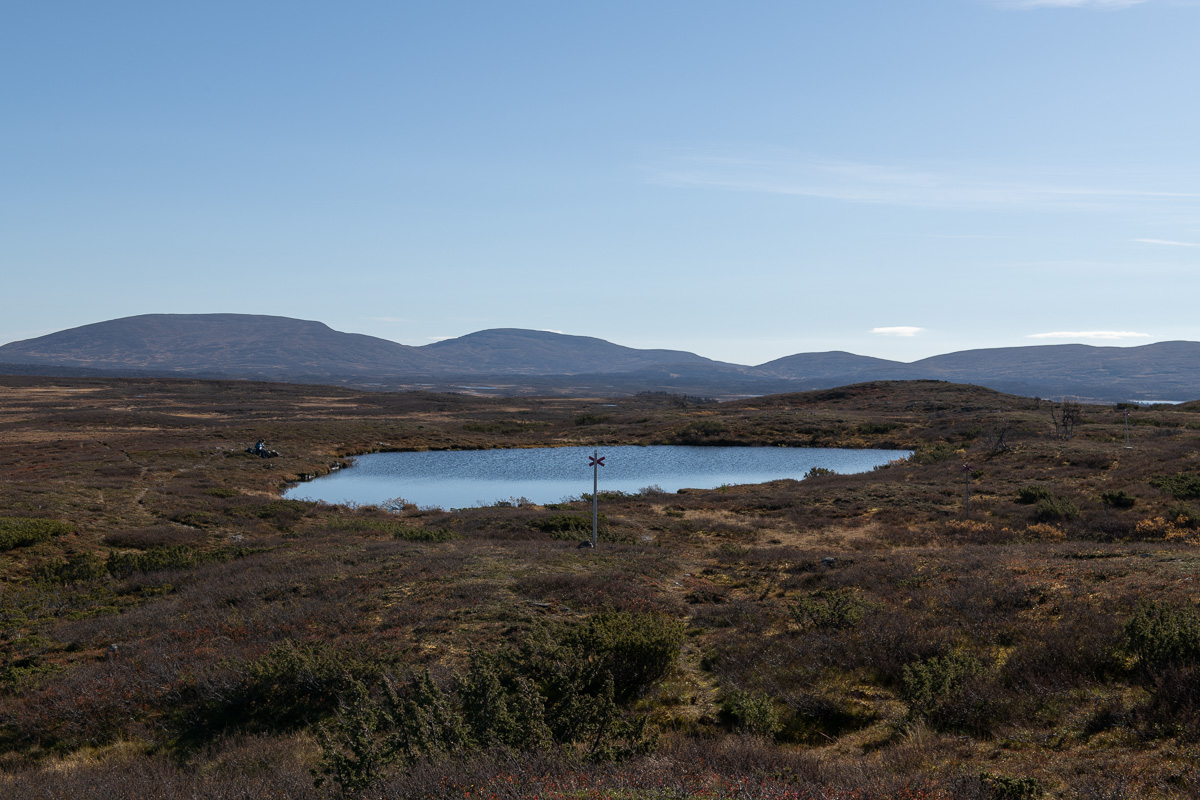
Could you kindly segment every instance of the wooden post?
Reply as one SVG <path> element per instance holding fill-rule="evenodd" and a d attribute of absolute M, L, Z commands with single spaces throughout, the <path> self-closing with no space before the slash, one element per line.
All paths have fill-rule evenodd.
<path fill-rule="evenodd" d="M 970 491 L 970 478 L 971 468 L 969 464 L 963 464 L 963 470 L 965 474 L 965 517 L 969 518 L 970 510 L 969 511 Z"/>

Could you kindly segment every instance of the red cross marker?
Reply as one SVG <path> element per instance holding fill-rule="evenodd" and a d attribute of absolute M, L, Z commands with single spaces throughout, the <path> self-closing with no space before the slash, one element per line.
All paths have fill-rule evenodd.
<path fill-rule="evenodd" d="M 589 459 L 589 466 L 604 466 L 605 457 L 601 457 L 591 456 Z"/>

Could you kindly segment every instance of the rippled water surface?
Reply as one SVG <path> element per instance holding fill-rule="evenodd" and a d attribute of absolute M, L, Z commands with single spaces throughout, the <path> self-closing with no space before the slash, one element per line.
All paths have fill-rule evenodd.
<path fill-rule="evenodd" d="M 588 464 L 593 448 L 569 447 L 532 449 L 390 453 L 371 454 L 356 458 L 354 466 L 291 488 L 283 495 L 289 499 L 319 500 L 331 503 L 380 504 L 398 497 L 424 507 L 458 508 L 490 504 L 500 500 L 522 497 L 539 504 L 554 503 L 592 491 L 593 470 Z M 820 466 L 841 473 L 862 472 L 908 455 L 910 451 L 829 448 L 626 446 L 600 449 L 605 464 L 599 470 L 599 491 L 637 492 L 651 484 L 671 493 L 681 488 L 714 488 L 726 484 L 760 483 L 783 478 L 800 479 L 809 469 Z"/>

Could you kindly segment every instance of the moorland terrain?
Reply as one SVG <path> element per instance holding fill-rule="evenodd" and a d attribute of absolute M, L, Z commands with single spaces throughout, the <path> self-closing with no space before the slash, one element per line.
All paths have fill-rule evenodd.
<path fill-rule="evenodd" d="M 9 798 L 599 797 L 604 798 L 1183 798 L 1200 794 L 1200 548 L 1200 403 L 1131 409 L 1128 450 L 1122 408 L 1041 401 L 970 386 L 925 381 L 885 382 L 719 403 L 660 393 L 618 398 L 491 398 L 248 382 L 0 376 L 0 795 Z M 280 500 L 283 485 L 345 465 L 353 455 L 380 450 L 640 444 L 911 447 L 913 456 L 872 472 L 673 493 L 601 494 L 602 531 L 596 551 L 576 547 L 591 522 L 585 499 L 545 507 L 513 502 L 461 510 L 424 510 L 398 499 L 381 509 Z M 281 455 L 264 459 L 246 451 L 260 438 Z M 970 511 L 964 507 L 965 463 L 972 465 Z"/>
<path fill-rule="evenodd" d="M 754 366 L 719 362 L 685 351 L 625 347 L 593 337 L 520 329 L 485 330 L 421 346 L 411 346 L 371 336 L 338 332 L 319 322 L 264 315 L 228 314 L 147 314 L 91 324 L 0 346 L 0 362 L 5 373 L 62 376 L 232 378 L 340 385 L 380 390 L 464 391 L 491 396 L 563 396 L 586 397 L 628 395 L 648 390 L 728 398 L 829 388 L 868 381 L 929 379 L 975 384 L 1015 394 L 1053 398 L 1068 396 L 1101 402 L 1182 400 L 1200 397 L 1200 342 L 1168 341 L 1133 347 L 1100 347 L 1072 344 L 980 349 L 937 355 L 908 363 L 841 352 L 799 353 Z"/>

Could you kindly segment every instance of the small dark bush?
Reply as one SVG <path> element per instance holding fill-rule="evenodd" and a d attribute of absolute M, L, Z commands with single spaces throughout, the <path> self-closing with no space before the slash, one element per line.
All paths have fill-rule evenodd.
<path fill-rule="evenodd" d="M 1042 500 L 1051 500 L 1056 497 L 1048 488 L 1041 486 L 1026 486 L 1018 490 L 1017 502 L 1022 504 L 1031 505 L 1035 504 Z"/>
<path fill-rule="evenodd" d="M 825 475 L 832 475 L 837 473 L 833 470 L 825 467 L 815 466 L 808 470 L 804 475 L 804 479 L 808 479 L 818 477 Z"/>
<path fill-rule="evenodd" d="M 864 423 L 857 426 L 857 432 L 867 435 L 888 433 L 903 427 L 899 423 Z"/>
<path fill-rule="evenodd" d="M 612 674 L 617 701 L 624 701 L 641 695 L 654 683 L 663 678 L 673 666 L 681 651 L 685 628 L 684 623 L 656 613 L 602 612 L 589 618 L 586 623 L 567 640 L 575 642 L 586 652 L 594 655 L 603 670 Z"/>
<path fill-rule="evenodd" d="M 14 517 L 0 517 L 0 552 L 45 541 L 53 537 L 71 533 L 75 530 L 70 524 L 47 519 Z"/>
<path fill-rule="evenodd" d="M 126 553 L 110 552 L 105 565 L 108 572 L 116 578 L 125 578 L 136 572 L 150 572 L 168 569 L 186 569 L 195 566 L 205 560 L 216 560 L 193 548 L 183 545 L 153 548 L 141 553 Z"/>
<path fill-rule="evenodd" d="M 1192 529 L 1200 528 L 1200 513 L 1191 505 L 1180 503 L 1167 510 L 1167 518 L 1179 525 Z"/>
<path fill-rule="evenodd" d="M 1200 660 L 1200 614 L 1195 605 L 1188 602 L 1159 602 L 1151 601 L 1140 606 L 1126 623 L 1125 630 L 1126 644 L 1128 651 L 1137 656 L 1144 667 L 1152 668 L 1191 663 Z"/>
<path fill-rule="evenodd" d="M 1200 742 L 1200 667 L 1194 666 L 1171 667 L 1154 676 L 1149 703 L 1137 710 L 1135 716 L 1144 733 L 1152 737 L 1174 736 L 1185 742 Z"/>
<path fill-rule="evenodd" d="M 182 545 L 194 546 L 204 543 L 210 537 L 207 533 L 180 526 L 161 525 L 150 527 L 118 531 L 105 535 L 103 542 L 112 547 L 146 550 L 155 548 Z"/>
<path fill-rule="evenodd" d="M 554 514 L 534 520 L 529 523 L 531 528 L 550 534 L 554 539 L 572 539 L 584 534 L 590 535 L 592 528 L 592 520 L 590 516 L 565 513 L 561 514 Z M 607 520 L 604 514 L 598 514 L 598 526 L 606 527 Z"/>
<path fill-rule="evenodd" d="M 1195 499 L 1200 499 L 1200 474 L 1194 473 L 1181 472 L 1174 475 L 1152 477 L 1149 482 L 1153 486 L 1166 492 L 1176 499 L 1180 500 Z"/>
<path fill-rule="evenodd" d="M 1039 500 L 1035 506 L 1034 517 L 1038 522 L 1048 522 L 1072 520 L 1079 516 L 1080 510 L 1074 503 L 1067 499 L 1056 497 L 1050 497 Z"/>
<path fill-rule="evenodd" d="M 95 553 L 85 552 L 72 555 L 64 561 L 53 561 L 39 565 L 34 572 L 35 579 L 48 583 L 74 584 L 94 582 L 108 576 L 105 562 Z"/>
<path fill-rule="evenodd" d="M 419 541 L 442 542 L 459 538 L 455 532 L 444 528 L 426 528 L 410 526 L 401 526 L 392 532 L 393 538 L 409 541 Z"/>
<path fill-rule="evenodd" d="M 737 732 L 766 737 L 773 737 L 781 730 L 782 726 L 777 709 L 770 697 L 751 693 L 740 690 L 734 690 L 724 697 L 721 707 L 721 717 L 728 726 Z"/>
<path fill-rule="evenodd" d="M 323 643 L 303 643 L 287 640 L 276 645 L 260 657 L 245 664 L 234 686 L 213 696 L 203 696 L 199 687 L 184 693 L 186 698 L 181 721 L 183 738 L 203 738 L 230 729 L 279 732 L 297 729 L 328 717 L 337 709 L 340 696 L 348 692 L 356 681 L 373 680 L 379 675 L 380 667 Z"/>
<path fill-rule="evenodd" d="M 1108 505 L 1114 508 L 1126 509 L 1131 508 L 1136 504 L 1136 498 L 1122 490 L 1115 490 L 1113 491 L 1107 491 L 1101 494 L 1102 501 Z"/>
<path fill-rule="evenodd" d="M 798 600 L 792 607 L 792 613 L 797 622 L 803 627 L 815 628 L 824 630 L 853 628 L 861 622 L 866 612 L 872 607 L 870 603 L 862 599 L 857 591 L 852 589 L 830 590 L 822 589 Z"/>

